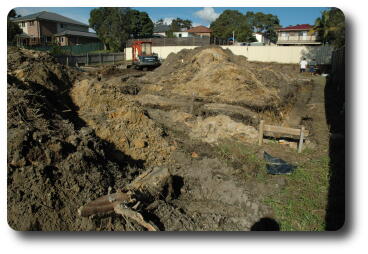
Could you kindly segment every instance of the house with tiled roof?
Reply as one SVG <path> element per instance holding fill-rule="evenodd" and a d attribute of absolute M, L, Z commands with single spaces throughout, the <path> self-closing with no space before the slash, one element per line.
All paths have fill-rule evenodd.
<path fill-rule="evenodd" d="M 189 29 L 181 31 L 174 32 L 173 34 L 177 37 L 210 37 L 212 33 L 212 30 L 207 27 L 203 26 L 200 25 L 200 26 L 193 27 Z"/>
<path fill-rule="evenodd" d="M 203 26 L 197 26 L 187 30 L 187 32 L 197 36 L 204 37 L 202 36 L 210 37 L 212 33 L 212 30 L 210 28 Z"/>
<path fill-rule="evenodd" d="M 56 13 L 44 11 L 13 19 L 12 21 L 18 24 L 22 30 L 24 32 L 17 37 L 17 45 L 40 45 L 57 44 L 62 46 L 83 44 L 93 42 L 97 42 L 99 41 L 95 33 L 89 32 L 89 26 L 83 23 Z"/>
<path fill-rule="evenodd" d="M 276 30 L 278 35 L 277 45 L 283 46 L 296 45 L 320 45 L 321 43 L 318 39 L 317 33 L 311 33 L 311 31 L 313 27 L 311 25 L 307 24 L 300 24 L 302 25 L 289 26 L 284 28 L 280 28 Z"/>

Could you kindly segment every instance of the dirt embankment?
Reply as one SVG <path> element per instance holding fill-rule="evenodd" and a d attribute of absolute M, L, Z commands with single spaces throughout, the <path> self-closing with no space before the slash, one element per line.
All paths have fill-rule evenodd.
<path fill-rule="evenodd" d="M 76 115 L 75 108 L 68 94 L 76 71 L 57 64 L 48 54 L 33 51 L 10 48 L 8 52 L 8 188 L 8 221 L 10 226 L 17 230 L 87 230 L 96 228 L 96 221 L 81 219 L 76 212 L 79 206 L 88 200 L 106 193 L 109 187 L 118 188 L 130 180 L 138 171 L 133 160 L 126 159 L 124 164 L 117 163 L 110 155 L 113 151 L 108 143 L 95 135 L 93 130 L 89 127 Z"/>
<path fill-rule="evenodd" d="M 139 160 L 148 165 L 162 165 L 169 157 L 172 149 L 163 137 L 163 130 L 152 120 L 147 116 L 145 111 L 120 90 L 122 88 L 116 85 L 116 80 L 108 81 L 101 81 L 85 79 L 75 83 L 71 95 L 73 101 L 79 108 L 78 113 L 81 118 L 85 120 L 87 124 L 93 128 L 98 136 L 114 144 L 117 149 L 132 157 L 135 160 Z"/>

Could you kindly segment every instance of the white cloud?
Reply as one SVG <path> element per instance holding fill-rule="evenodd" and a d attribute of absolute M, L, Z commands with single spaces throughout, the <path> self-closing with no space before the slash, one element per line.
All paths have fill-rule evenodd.
<path fill-rule="evenodd" d="M 193 24 L 192 22 L 192 25 L 193 27 L 200 26 L 203 24 L 194 22 Z"/>
<path fill-rule="evenodd" d="M 171 25 L 173 19 L 176 19 L 172 17 L 167 17 L 169 18 L 164 18 L 163 21 L 163 23 L 167 25 Z"/>
<path fill-rule="evenodd" d="M 214 8 L 210 7 L 204 7 L 203 9 L 196 12 L 195 13 L 194 15 L 208 22 L 212 22 L 218 18 L 220 14 L 215 12 Z"/>
<path fill-rule="evenodd" d="M 168 18 L 163 18 L 163 24 L 168 25 L 170 25 L 171 24 L 173 19 L 176 19 L 172 17 L 166 17 Z M 151 20 L 155 22 L 153 23 L 157 23 L 159 19 L 158 19 L 154 21 L 153 19 Z"/>

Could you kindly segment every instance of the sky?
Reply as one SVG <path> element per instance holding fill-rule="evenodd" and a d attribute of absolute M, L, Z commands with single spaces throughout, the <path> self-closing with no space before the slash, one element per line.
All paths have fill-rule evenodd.
<path fill-rule="evenodd" d="M 248 11 L 259 12 L 276 15 L 279 17 L 280 22 L 283 27 L 291 25 L 302 24 L 314 24 L 315 19 L 320 16 L 322 11 L 329 8 L 317 7 L 228 7 L 230 8 L 222 7 L 207 7 L 203 8 L 199 7 L 135 7 L 134 9 L 147 12 L 152 20 L 154 22 L 161 18 L 168 24 L 175 18 L 189 19 L 193 21 L 193 26 L 202 25 L 207 26 L 219 16 L 225 9 L 237 10 L 244 14 Z M 15 10 L 23 16 L 35 13 L 41 11 L 48 11 L 57 13 L 87 24 L 88 24 L 89 12 L 96 7 L 19 7 Z"/>

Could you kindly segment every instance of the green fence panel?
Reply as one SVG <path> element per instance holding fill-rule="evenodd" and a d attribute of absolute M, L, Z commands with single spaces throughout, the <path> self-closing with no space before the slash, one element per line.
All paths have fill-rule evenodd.
<path fill-rule="evenodd" d="M 89 52 L 101 50 L 105 49 L 103 43 L 97 43 L 93 43 L 77 45 L 69 46 L 55 46 L 51 45 L 37 46 L 24 46 L 24 48 L 41 51 L 56 51 L 59 53 L 67 55 L 80 55 L 85 54 Z"/>

